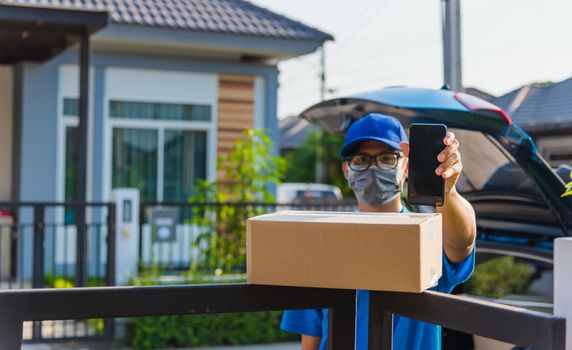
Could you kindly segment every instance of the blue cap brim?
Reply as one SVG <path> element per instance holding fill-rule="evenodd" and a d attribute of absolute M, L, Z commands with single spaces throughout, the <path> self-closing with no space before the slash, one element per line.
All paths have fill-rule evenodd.
<path fill-rule="evenodd" d="M 383 143 L 396 150 L 401 150 L 399 143 L 398 143 L 380 138 L 373 137 L 369 136 L 366 137 L 358 138 L 354 140 L 350 143 L 346 145 L 341 149 L 339 153 L 340 157 L 346 157 L 351 150 L 353 148 L 358 144 L 362 142 L 369 141 L 377 141 Z"/>

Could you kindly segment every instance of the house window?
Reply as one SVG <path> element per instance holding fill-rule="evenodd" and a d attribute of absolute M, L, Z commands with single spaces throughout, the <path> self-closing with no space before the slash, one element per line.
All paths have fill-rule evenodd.
<path fill-rule="evenodd" d="M 211 106 L 205 105 L 141 102 L 110 101 L 110 117 L 112 128 L 111 181 L 112 188 L 131 187 L 140 189 L 141 200 L 187 200 L 193 193 L 193 189 L 199 179 L 207 179 L 207 145 L 208 135 L 211 125 Z M 65 138 L 64 145 L 64 197 L 67 202 L 75 200 L 77 192 L 77 170 L 78 100 L 74 98 L 64 98 L 62 108 Z M 65 214 L 67 222 L 73 222 L 74 214 L 73 210 L 68 208 Z"/>
<path fill-rule="evenodd" d="M 192 190 L 198 179 L 206 179 L 207 132 L 201 131 L 175 130 L 165 130 L 164 139 L 164 148 L 163 195 L 165 200 L 186 200 L 189 196 L 193 194 Z"/>
<path fill-rule="evenodd" d="M 64 98 L 62 109 L 64 117 L 63 122 L 64 127 L 63 131 L 64 135 L 64 199 L 67 202 L 77 200 L 77 173 L 78 159 L 79 155 L 77 145 L 79 135 L 78 132 L 78 115 L 79 111 L 78 100 L 75 98 Z M 75 218 L 75 212 L 74 208 L 66 207 L 64 212 L 65 222 L 69 224 L 74 222 Z"/>
<path fill-rule="evenodd" d="M 158 130 L 146 129 L 114 128 L 113 133 L 112 188 L 125 187 L 134 187 L 140 189 L 140 195 L 142 199 L 153 200 L 157 197 L 157 175 L 158 143 Z"/>
<path fill-rule="evenodd" d="M 194 121 L 210 121 L 211 115 L 210 106 L 206 105 L 177 104 L 171 103 L 132 102 L 123 101 L 110 101 L 110 117 L 115 118 L 140 119 L 153 120 L 171 120 Z"/>
<path fill-rule="evenodd" d="M 206 105 L 178 104 L 169 103 L 113 101 L 109 105 L 109 111 L 112 128 L 112 169 L 111 180 L 112 188 L 131 187 L 140 189 L 141 201 L 162 201 L 187 200 L 193 193 L 193 189 L 199 179 L 206 179 L 207 165 L 207 142 L 211 116 L 211 107 Z"/>
<path fill-rule="evenodd" d="M 77 144 L 78 134 L 78 126 L 66 126 L 65 131 L 65 172 L 64 176 L 65 180 L 65 201 L 74 201 L 77 197 L 77 181 L 76 181 L 78 154 Z"/>
<path fill-rule="evenodd" d="M 63 103 L 63 115 L 67 117 L 77 117 L 79 114 L 79 100 L 75 98 L 64 98 Z"/>

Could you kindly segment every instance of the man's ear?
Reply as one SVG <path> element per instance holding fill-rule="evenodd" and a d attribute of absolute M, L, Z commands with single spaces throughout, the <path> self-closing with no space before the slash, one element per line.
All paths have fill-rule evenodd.
<path fill-rule="evenodd" d="M 349 173 L 347 163 L 346 161 L 342 161 L 341 167 L 345 178 L 347 181 L 349 178 Z"/>

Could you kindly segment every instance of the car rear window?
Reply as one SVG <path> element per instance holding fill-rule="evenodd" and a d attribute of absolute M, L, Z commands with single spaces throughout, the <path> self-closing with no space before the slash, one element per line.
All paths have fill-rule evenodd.
<path fill-rule="evenodd" d="M 474 131 L 454 129 L 450 129 L 460 141 L 460 151 L 462 156 L 463 168 L 463 173 L 457 184 L 457 188 L 460 193 L 479 191 L 494 192 L 510 192 L 539 197 L 541 193 L 535 182 L 528 176 L 510 154 L 503 149 L 495 139 L 482 133 Z"/>

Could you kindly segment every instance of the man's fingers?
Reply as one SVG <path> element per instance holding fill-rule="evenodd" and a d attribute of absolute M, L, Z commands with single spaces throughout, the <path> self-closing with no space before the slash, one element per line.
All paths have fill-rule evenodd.
<path fill-rule="evenodd" d="M 445 145 L 450 146 L 448 145 L 452 144 L 455 139 L 455 135 L 452 131 L 448 131 L 443 141 Z"/>
<path fill-rule="evenodd" d="M 460 161 L 460 154 L 457 152 L 455 152 L 440 165 L 435 171 L 437 175 L 441 175 L 448 171 L 448 169 L 452 167 L 453 165 L 459 161 Z"/>
<path fill-rule="evenodd" d="M 448 146 L 438 155 L 437 159 L 441 162 L 445 161 L 448 158 L 459 149 L 459 141 L 455 138 L 452 143 Z"/>
<path fill-rule="evenodd" d="M 462 171 L 462 165 L 461 161 L 459 161 L 455 163 L 450 167 L 443 172 L 442 177 L 445 179 L 447 179 L 457 174 L 460 174 Z"/>

